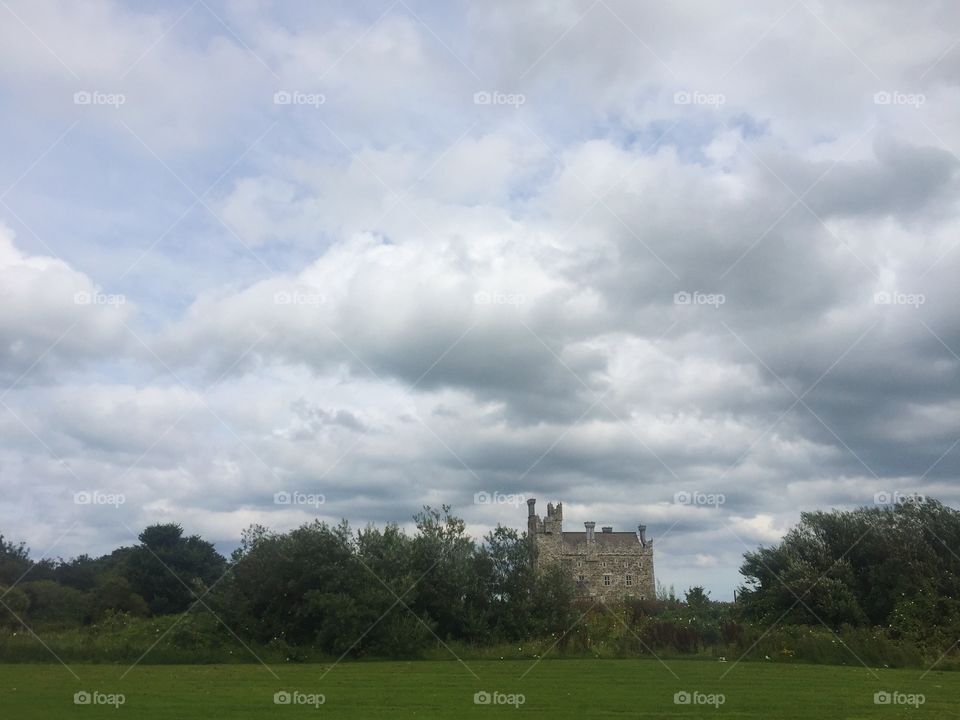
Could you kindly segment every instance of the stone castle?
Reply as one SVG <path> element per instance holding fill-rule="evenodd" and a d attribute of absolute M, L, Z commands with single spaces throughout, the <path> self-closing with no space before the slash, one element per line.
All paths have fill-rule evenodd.
<path fill-rule="evenodd" d="M 562 528 L 562 503 L 547 504 L 547 516 L 541 519 L 535 512 L 536 499 L 528 499 L 528 535 L 531 541 L 533 560 L 537 567 L 558 563 L 564 567 L 574 579 L 580 595 L 610 601 L 625 598 L 653 599 L 655 595 L 653 552 L 653 541 L 646 538 L 646 525 L 639 525 L 637 532 L 614 532 L 612 527 L 602 527 L 599 533 L 595 532 L 595 522 L 585 522 L 585 532 L 564 532 Z"/>

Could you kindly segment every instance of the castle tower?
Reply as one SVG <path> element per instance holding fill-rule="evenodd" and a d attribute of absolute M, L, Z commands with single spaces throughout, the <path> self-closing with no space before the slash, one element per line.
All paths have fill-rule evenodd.
<path fill-rule="evenodd" d="M 548 503 L 547 510 L 547 515 L 543 521 L 543 533 L 554 535 L 558 537 L 562 534 L 562 503 L 557 503 L 556 507 L 552 503 Z"/>

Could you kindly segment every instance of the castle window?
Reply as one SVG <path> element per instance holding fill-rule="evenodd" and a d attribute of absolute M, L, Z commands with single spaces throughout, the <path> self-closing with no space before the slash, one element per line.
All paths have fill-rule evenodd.
<path fill-rule="evenodd" d="M 603 561 L 601 565 L 602 565 L 603 568 L 606 568 L 607 566 L 607 562 L 605 561 Z"/>
<path fill-rule="evenodd" d="M 628 586 L 632 586 L 633 582 L 632 575 L 628 574 L 626 575 L 625 576 L 625 585 Z"/>
<path fill-rule="evenodd" d="M 577 566 L 578 568 L 582 567 L 582 563 L 581 561 L 577 561 Z"/>
<path fill-rule="evenodd" d="M 585 582 L 585 576 L 581 574 L 577 576 L 577 581 L 581 583 Z"/>
<path fill-rule="evenodd" d="M 604 586 L 611 586 L 612 584 L 612 576 L 607 574 L 608 575 L 604 575 L 604 581 L 603 579 Z"/>

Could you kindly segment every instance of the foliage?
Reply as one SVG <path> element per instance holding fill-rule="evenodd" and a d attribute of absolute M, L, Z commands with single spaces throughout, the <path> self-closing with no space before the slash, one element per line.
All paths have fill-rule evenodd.
<path fill-rule="evenodd" d="M 824 625 L 835 630 L 843 626 L 889 628 L 896 636 L 921 641 L 953 635 L 960 626 L 960 559 L 952 548 L 960 545 L 960 513 L 934 500 L 912 499 L 891 506 L 862 508 L 852 511 L 802 513 L 800 525 L 790 530 L 779 545 L 746 553 L 741 571 L 747 580 L 738 594 L 744 617 L 764 624 L 779 620 L 788 625 Z"/>
<path fill-rule="evenodd" d="M 223 575 L 226 565 L 224 558 L 217 553 L 213 545 L 197 536 L 183 537 L 183 528 L 176 523 L 149 526 L 139 536 L 140 544 L 128 553 L 120 571 L 131 585 L 133 592 L 146 600 L 153 615 L 183 612 Z"/>
<path fill-rule="evenodd" d="M 745 581 L 737 603 L 714 602 L 702 586 L 688 587 L 681 600 L 673 588 L 659 586 L 655 598 L 608 603 L 577 597 L 572 580 L 561 566 L 534 567 L 526 534 L 499 526 L 478 543 L 467 535 L 464 523 L 447 508 L 425 508 L 415 516 L 416 531 L 410 535 L 394 524 L 353 531 L 345 521 L 333 526 L 316 521 L 283 533 L 252 525 L 245 533 L 228 563 L 211 544 L 173 524 L 149 526 L 139 537 L 140 543 L 97 558 L 32 562 L 25 546 L 0 539 L 0 595 L 0 660 L 50 660 L 52 654 L 71 660 L 169 662 L 236 662 L 253 654 L 275 662 L 450 656 L 538 658 L 548 654 L 601 657 L 665 657 L 690 656 L 783 662 L 953 667 L 958 662 L 955 642 L 960 633 L 960 560 L 949 547 L 960 542 L 960 514 L 930 500 L 848 512 L 806 513 L 779 545 L 746 553 L 743 566 Z M 34 630 L 41 630 L 46 646 L 35 641 Z"/>

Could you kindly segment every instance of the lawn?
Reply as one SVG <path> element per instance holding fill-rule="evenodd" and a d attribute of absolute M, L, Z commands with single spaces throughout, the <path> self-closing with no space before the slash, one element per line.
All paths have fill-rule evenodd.
<path fill-rule="evenodd" d="M 263 665 L 140 665 L 129 671 L 126 665 L 71 665 L 79 680 L 61 665 L 0 665 L 0 706 L 4 718 L 132 717 L 150 719 L 305 717 L 356 718 L 479 718 L 516 715 L 560 719 L 701 717 L 772 718 L 891 718 L 896 717 L 953 718 L 960 716 L 960 673 L 932 672 L 921 679 L 922 671 L 775 663 L 725 663 L 689 660 L 668 662 L 669 669 L 654 660 L 546 660 L 540 662 L 506 661 L 384 662 L 272 666 L 275 677 Z M 83 706 L 73 703 L 76 692 L 97 693 L 95 702 Z M 874 704 L 876 692 L 891 692 L 891 704 Z M 273 699 L 280 692 L 293 700 L 289 705 L 277 705 Z M 489 693 L 490 704 L 475 704 L 475 693 Z M 675 693 L 689 693 L 690 704 L 675 704 Z M 923 695 L 919 709 L 904 702 L 918 702 Z"/>

